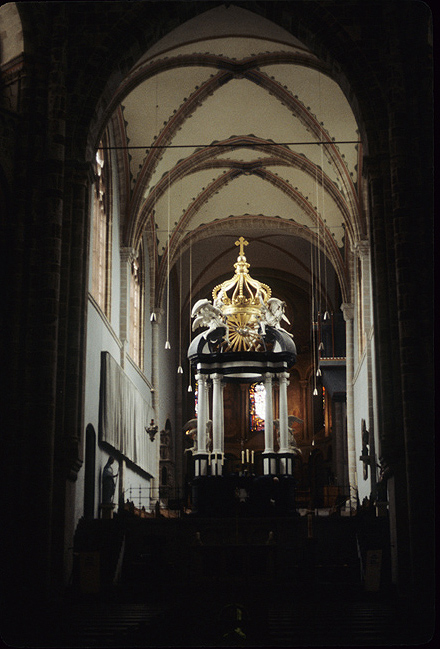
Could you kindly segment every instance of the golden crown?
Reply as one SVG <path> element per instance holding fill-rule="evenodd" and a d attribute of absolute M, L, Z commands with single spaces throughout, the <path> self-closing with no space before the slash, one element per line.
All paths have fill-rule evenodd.
<path fill-rule="evenodd" d="M 244 246 L 248 246 L 248 242 L 242 236 L 234 244 L 240 247 L 239 255 L 237 261 L 234 265 L 235 273 L 233 277 L 218 285 L 213 289 L 212 294 L 213 300 L 215 305 L 220 308 L 224 315 L 229 316 L 238 313 L 258 314 L 262 305 L 266 304 L 271 295 L 271 289 L 267 285 L 252 278 L 249 273 L 249 264 L 244 253 Z"/>

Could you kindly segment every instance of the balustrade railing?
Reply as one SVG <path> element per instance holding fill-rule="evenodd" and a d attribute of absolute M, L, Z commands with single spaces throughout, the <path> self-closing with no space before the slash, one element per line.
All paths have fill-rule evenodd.
<path fill-rule="evenodd" d="M 155 507 L 158 501 L 161 508 L 173 510 L 180 510 L 183 504 L 184 498 L 184 490 L 181 488 L 176 488 L 168 486 L 161 486 L 157 487 L 149 486 L 131 486 L 123 492 L 122 497 L 124 505 L 133 505 L 136 509 L 149 511 Z"/>

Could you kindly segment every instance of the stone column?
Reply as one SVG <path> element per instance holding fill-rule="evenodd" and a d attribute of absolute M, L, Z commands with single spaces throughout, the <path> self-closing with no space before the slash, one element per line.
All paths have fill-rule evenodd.
<path fill-rule="evenodd" d="M 216 373 L 212 375 L 213 387 L 213 407 L 212 420 L 213 446 L 211 460 L 211 471 L 212 475 L 222 475 L 222 463 L 223 461 L 222 448 L 224 437 L 224 433 L 222 425 L 224 413 L 223 402 L 222 375 Z"/>
<path fill-rule="evenodd" d="M 152 381 L 152 405 L 155 423 L 159 426 L 159 333 L 159 329 L 162 313 L 162 309 L 156 309 L 152 311 L 155 316 L 151 323 L 152 351 L 152 367 L 151 371 Z M 155 475 L 151 480 L 150 484 L 151 488 L 151 505 L 154 505 L 159 499 L 159 490 L 160 478 L 159 473 L 160 451 L 160 436 L 159 433 L 153 443 L 155 446 Z"/>
<path fill-rule="evenodd" d="M 280 441 L 278 454 L 279 460 L 279 473 L 286 475 L 293 475 L 293 454 L 289 445 L 288 411 L 287 391 L 289 374 L 285 372 L 279 375 L 279 427 Z"/>
<path fill-rule="evenodd" d="M 343 303 L 341 307 L 346 325 L 346 376 L 347 398 L 347 436 L 350 497 L 351 506 L 356 508 L 357 504 L 357 491 L 356 460 L 355 434 L 354 425 L 354 406 L 353 383 L 354 359 L 354 330 L 353 326 L 354 312 L 354 305 L 350 303 Z"/>
<path fill-rule="evenodd" d="M 122 247 L 120 250 L 120 259 L 121 263 L 120 268 L 120 338 L 123 343 L 123 348 L 126 349 L 126 342 L 129 342 L 130 305 L 131 264 L 135 258 L 135 250 L 131 247 Z M 121 358 L 121 364 L 124 368 L 124 358 Z"/>
<path fill-rule="evenodd" d="M 224 455 L 224 403 L 224 389 L 225 385 L 223 381 L 222 381 L 220 385 L 221 391 L 221 401 L 222 405 L 221 412 L 221 428 L 222 432 L 221 439 L 221 449 L 223 457 Z"/>
<path fill-rule="evenodd" d="M 283 453 L 289 450 L 289 443 L 288 437 L 289 433 L 288 428 L 288 410 L 287 393 L 288 379 L 289 375 L 286 373 L 279 374 L 279 397 L 280 401 L 279 406 L 279 420 L 280 442 L 279 452 Z"/>
<path fill-rule="evenodd" d="M 372 348 L 373 344 L 372 340 L 373 332 L 371 308 L 371 292 L 370 245 L 368 241 L 363 239 L 356 244 L 355 249 L 361 261 L 361 268 L 363 292 L 361 297 L 363 304 L 365 339 L 366 353 L 365 357 L 367 365 L 368 385 L 368 418 L 367 427 L 370 434 L 369 444 L 370 466 L 370 492 L 376 494 L 377 471 L 376 456 L 374 403 L 373 370 Z"/>
<path fill-rule="evenodd" d="M 343 436 L 344 430 L 342 414 L 342 403 L 339 401 L 335 401 L 333 405 L 334 406 L 333 415 L 333 435 L 334 457 L 334 466 L 333 468 L 335 475 L 337 485 L 341 487 L 345 486 L 344 473 L 344 453 Z"/>
<path fill-rule="evenodd" d="M 267 372 L 264 376 L 265 394 L 265 426 L 264 430 L 265 442 L 265 449 L 263 455 L 263 469 L 264 475 L 274 475 L 276 472 L 276 455 L 274 451 L 274 437 L 273 430 L 274 426 L 273 421 L 273 398 L 272 391 L 273 385 L 272 381 L 273 377 L 272 373 Z"/>
<path fill-rule="evenodd" d="M 208 408 L 207 379 L 206 375 L 200 373 L 195 376 L 198 384 L 198 403 L 197 426 L 197 451 L 194 455 L 195 459 L 195 476 L 198 477 L 207 474 L 207 463 L 206 440 L 206 428 L 208 416 Z"/>

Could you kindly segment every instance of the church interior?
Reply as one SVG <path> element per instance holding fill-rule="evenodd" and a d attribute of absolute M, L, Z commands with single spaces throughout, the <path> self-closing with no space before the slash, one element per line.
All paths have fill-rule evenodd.
<path fill-rule="evenodd" d="M 3 488 L 1 638 L 10 647 L 294 646 L 418 645 L 431 641 L 435 631 L 434 401 L 432 16 L 428 4 L 416 0 L 202 1 L 9 2 L 0 6 L 0 186 L 2 262 Z"/>

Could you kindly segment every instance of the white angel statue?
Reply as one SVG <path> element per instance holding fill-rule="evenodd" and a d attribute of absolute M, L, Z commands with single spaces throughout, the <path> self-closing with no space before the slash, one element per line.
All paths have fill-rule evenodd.
<path fill-rule="evenodd" d="M 193 446 L 184 450 L 185 453 L 190 452 L 194 454 L 198 450 L 197 431 L 197 418 L 193 418 L 186 423 L 183 428 L 183 432 L 187 435 L 190 436 L 193 441 Z M 212 421 L 208 420 L 206 424 L 205 439 L 205 448 L 206 452 L 210 452 L 212 449 Z"/>
<path fill-rule="evenodd" d="M 266 330 L 265 329 L 266 325 L 271 326 L 278 329 L 282 329 L 280 323 L 283 319 L 288 325 L 290 322 L 285 314 L 285 309 L 286 303 L 278 298 L 272 297 L 268 299 L 267 304 L 262 304 L 262 314 L 260 322 L 263 335 L 265 335 Z"/>
<path fill-rule="evenodd" d="M 191 315 L 194 320 L 192 326 L 193 331 L 200 327 L 208 327 L 208 330 L 202 335 L 206 339 L 211 332 L 218 328 L 223 328 L 226 332 L 226 339 L 228 339 L 228 328 L 221 310 L 216 306 L 213 305 L 207 298 L 199 300 L 194 304 Z"/>
<path fill-rule="evenodd" d="M 303 420 L 293 415 L 288 415 L 288 423 L 289 439 L 288 443 L 290 448 L 294 453 L 298 454 L 302 454 L 301 449 L 297 445 L 297 443 L 294 434 L 293 423 L 303 423 Z M 280 432 L 279 419 L 275 419 L 273 422 L 275 430 L 276 437 L 278 445 L 280 445 Z"/>

